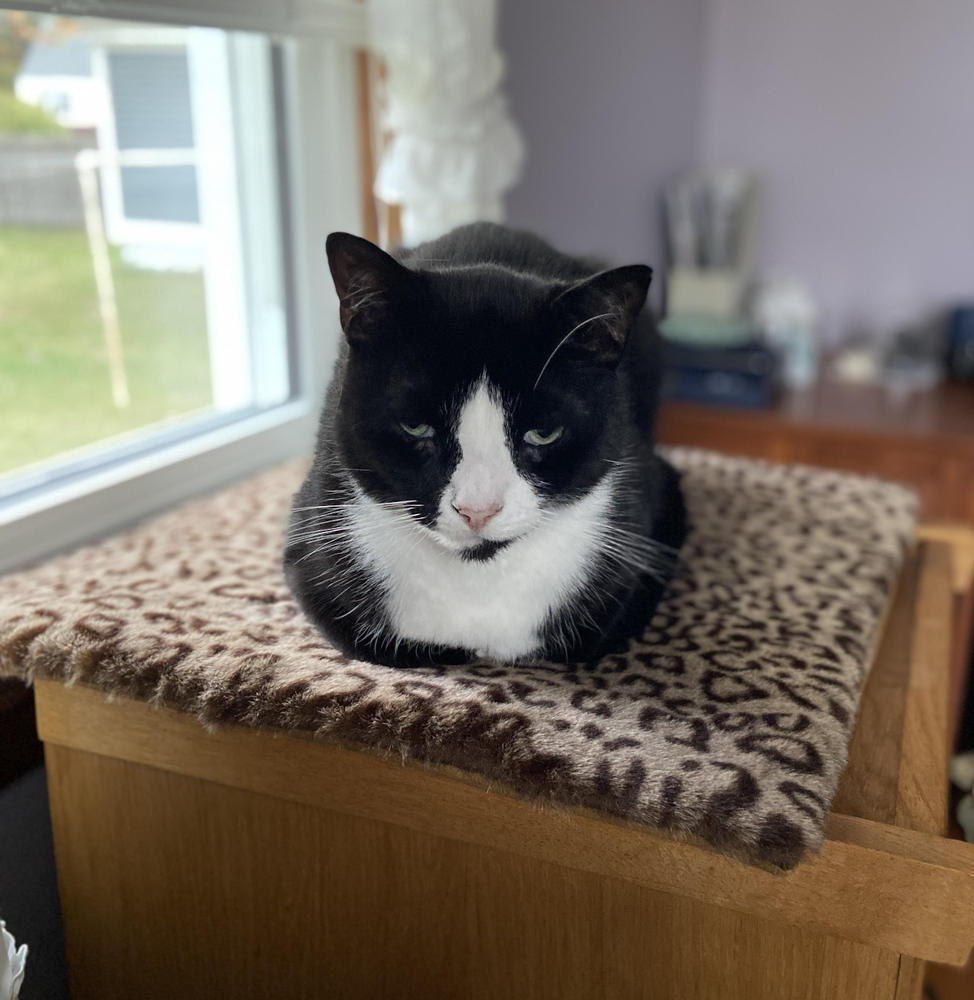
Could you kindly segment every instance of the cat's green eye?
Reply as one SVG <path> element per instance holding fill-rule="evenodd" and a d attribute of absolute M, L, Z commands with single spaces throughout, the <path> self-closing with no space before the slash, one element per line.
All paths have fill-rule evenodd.
<path fill-rule="evenodd" d="M 410 425 L 405 423 L 400 423 L 401 428 L 412 437 L 418 439 L 426 439 L 431 438 L 434 434 L 434 430 L 430 425 L 423 423 L 414 425 Z"/>
<path fill-rule="evenodd" d="M 524 436 L 524 440 L 529 444 L 536 446 L 543 446 L 550 445 L 562 437 L 564 427 L 557 427 L 550 432 L 546 434 L 537 429 L 532 429 L 527 431 Z"/>

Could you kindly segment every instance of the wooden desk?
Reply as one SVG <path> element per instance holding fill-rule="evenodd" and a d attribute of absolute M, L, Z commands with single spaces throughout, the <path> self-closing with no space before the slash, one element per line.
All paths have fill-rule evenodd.
<path fill-rule="evenodd" d="M 537 806 L 454 770 L 400 764 L 291 735 L 234 728 L 206 731 L 194 718 L 130 701 L 108 702 L 96 689 L 38 683 L 38 724 L 45 745 L 67 951 L 74 1000 L 307 998 L 454 997 L 466 1000 L 744 1000 L 918 1000 L 924 959 L 961 964 L 974 943 L 974 847 L 942 838 L 946 809 L 945 702 L 951 583 L 950 551 L 939 542 L 921 542 L 904 567 L 866 690 L 823 851 L 786 875 L 747 867 L 704 846 L 580 810 Z"/>
<path fill-rule="evenodd" d="M 709 448 L 733 454 L 787 463 L 799 462 L 874 475 L 907 484 L 919 491 L 922 520 L 951 519 L 974 525 L 974 383 L 949 383 L 899 402 L 879 388 L 843 386 L 824 379 L 804 392 L 784 392 L 773 407 L 762 410 L 743 410 L 683 404 L 665 404 L 661 410 L 659 428 L 660 442 Z"/>

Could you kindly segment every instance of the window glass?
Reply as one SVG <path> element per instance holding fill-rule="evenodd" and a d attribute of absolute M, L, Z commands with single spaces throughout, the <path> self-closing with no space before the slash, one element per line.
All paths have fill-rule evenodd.
<path fill-rule="evenodd" d="M 18 483 L 56 475 L 74 463 L 96 460 L 283 402 L 290 394 L 281 223 L 273 54 L 269 39 L 256 34 L 0 11 L 0 495 L 16 491 Z"/>

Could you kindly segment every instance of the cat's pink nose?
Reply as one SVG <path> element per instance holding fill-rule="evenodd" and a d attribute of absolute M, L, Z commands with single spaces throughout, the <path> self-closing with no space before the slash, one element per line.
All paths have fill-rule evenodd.
<path fill-rule="evenodd" d="M 461 505 L 454 503 L 453 507 L 470 528 L 478 532 L 482 531 L 491 519 L 503 509 L 503 504 L 495 504 L 481 507 L 477 506 Z"/>

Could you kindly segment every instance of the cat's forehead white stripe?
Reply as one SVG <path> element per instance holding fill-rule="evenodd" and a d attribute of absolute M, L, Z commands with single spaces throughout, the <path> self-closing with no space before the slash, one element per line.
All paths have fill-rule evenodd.
<path fill-rule="evenodd" d="M 487 379 L 483 378 L 475 384 L 460 411 L 456 432 L 461 458 L 451 480 L 454 504 L 481 507 L 503 504 L 510 485 L 518 474 L 508 447 L 504 412 L 499 396 L 491 387 Z"/>
<path fill-rule="evenodd" d="M 492 389 L 486 378 L 482 378 L 473 387 L 460 411 L 456 434 L 463 458 L 495 456 L 500 449 L 508 456 L 504 413 L 497 394 Z"/>

